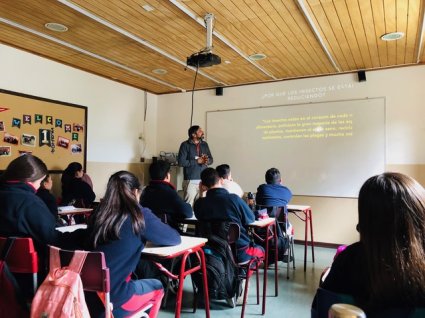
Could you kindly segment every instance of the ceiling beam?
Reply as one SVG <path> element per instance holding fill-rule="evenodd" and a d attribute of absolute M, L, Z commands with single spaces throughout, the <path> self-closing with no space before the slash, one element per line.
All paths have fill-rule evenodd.
<path fill-rule="evenodd" d="M 303 0 L 296 0 L 298 6 L 306 19 L 312 30 L 315 36 L 316 37 L 325 53 L 337 72 L 341 72 L 340 68 L 334 58 L 325 44 L 324 41 L 319 32 L 305 5 Z"/>
<path fill-rule="evenodd" d="M 69 1 L 65 0 L 56 0 L 59 2 L 76 11 L 109 28 L 147 47 L 160 54 L 177 63 L 182 65 L 186 68 L 196 72 L 196 68 L 187 65 L 186 61 L 182 61 L 175 56 L 157 47 L 151 43 L 123 29 L 109 22 L 80 7 Z M 223 85 L 227 85 L 227 84 L 199 70 L 198 69 L 198 74 L 203 76 L 218 84 Z"/>
<path fill-rule="evenodd" d="M 0 17 L 0 21 L 6 24 L 24 31 L 51 41 L 81 53 L 102 61 L 122 69 L 137 75 L 148 79 L 158 83 L 165 86 L 185 92 L 186 90 L 177 86 L 148 75 L 141 72 L 128 67 L 117 62 L 104 57 L 86 50 L 62 40 L 56 38 L 24 26 L 13 21 L 6 19 Z"/>

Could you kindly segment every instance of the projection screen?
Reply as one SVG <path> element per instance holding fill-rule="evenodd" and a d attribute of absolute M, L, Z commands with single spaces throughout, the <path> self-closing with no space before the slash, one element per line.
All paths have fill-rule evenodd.
<path fill-rule="evenodd" d="M 360 187 L 368 177 L 383 172 L 385 168 L 385 99 L 381 98 L 266 107 L 249 108 L 207 112 L 206 138 L 214 159 L 214 166 L 224 163 L 230 164 L 233 178 L 247 191 L 256 192 L 257 187 L 264 182 L 265 171 L 274 166 L 282 172 L 283 183 L 289 187 L 295 195 L 346 197 L 357 197 Z"/>

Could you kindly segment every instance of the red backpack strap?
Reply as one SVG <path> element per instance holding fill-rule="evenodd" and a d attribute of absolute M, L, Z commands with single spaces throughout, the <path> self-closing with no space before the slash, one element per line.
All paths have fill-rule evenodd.
<path fill-rule="evenodd" d="M 80 273 L 82 269 L 86 259 L 88 252 L 80 250 L 76 250 L 68 267 L 71 270 L 77 273 Z"/>

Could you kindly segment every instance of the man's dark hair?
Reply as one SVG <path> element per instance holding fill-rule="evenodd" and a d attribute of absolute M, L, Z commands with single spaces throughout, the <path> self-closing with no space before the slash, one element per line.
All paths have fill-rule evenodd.
<path fill-rule="evenodd" d="M 202 184 L 208 188 L 210 188 L 219 183 L 219 176 L 217 172 L 214 168 L 207 168 L 201 172 L 201 178 Z"/>
<path fill-rule="evenodd" d="M 222 164 L 218 166 L 217 165 L 216 170 L 220 178 L 227 179 L 229 177 L 230 171 L 230 166 L 227 164 Z"/>
<path fill-rule="evenodd" d="M 193 125 L 195 126 L 191 126 L 188 130 L 188 135 L 190 140 L 192 138 L 192 134 L 196 133 L 197 131 L 200 127 L 199 125 Z"/>
<path fill-rule="evenodd" d="M 277 184 L 281 182 L 281 175 L 278 169 L 274 168 L 271 168 L 266 171 L 265 178 L 267 184 Z"/>
<path fill-rule="evenodd" d="M 149 172 L 151 180 L 163 180 L 166 178 L 167 174 L 170 170 L 170 163 L 167 162 L 163 160 L 156 160 L 158 161 L 152 163 L 149 168 Z"/>

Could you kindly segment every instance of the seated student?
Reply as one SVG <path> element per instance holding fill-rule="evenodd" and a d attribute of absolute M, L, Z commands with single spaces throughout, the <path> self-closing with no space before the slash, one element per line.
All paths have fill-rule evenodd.
<path fill-rule="evenodd" d="M 51 194 L 50 190 L 52 189 L 53 183 L 51 176 L 48 173 L 45 178 L 41 181 L 40 186 L 36 193 L 38 197 L 40 197 L 49 209 L 53 216 L 57 219 L 58 217 L 58 208 L 55 197 Z"/>
<path fill-rule="evenodd" d="M 239 197 L 243 197 L 244 193 L 240 185 L 233 181 L 230 169 L 230 166 L 227 164 L 222 164 L 218 166 L 217 165 L 216 170 L 220 178 L 221 183 L 223 188 L 225 188 L 230 193 L 232 193 L 238 195 Z"/>
<path fill-rule="evenodd" d="M 274 207 L 286 207 L 292 197 L 292 194 L 290 190 L 282 184 L 282 180 L 281 175 L 279 170 L 275 168 L 269 168 L 265 174 L 265 178 L 266 184 L 262 184 L 257 188 L 256 199 L 256 204 L 260 206 Z M 292 234 L 292 225 L 288 222 L 287 234 Z"/>
<path fill-rule="evenodd" d="M 74 205 L 77 207 L 88 207 L 92 204 L 95 199 L 95 194 L 92 189 L 92 188 L 87 182 L 83 181 L 84 172 L 81 164 L 77 162 L 71 162 L 68 166 L 64 171 L 61 179 L 62 185 L 62 198 L 61 205 L 65 206 L 68 205 Z"/>
<path fill-rule="evenodd" d="M 173 184 L 170 183 L 170 165 L 167 161 L 159 160 L 150 165 L 149 172 L 151 180 L 148 186 L 143 191 L 140 202 L 143 207 L 150 208 L 158 217 L 162 218 L 164 214 L 166 215 L 168 224 L 174 228 L 178 229 L 178 221 L 183 219 L 192 217 L 193 213 L 191 205 L 185 202 L 178 194 Z"/>
<path fill-rule="evenodd" d="M 361 188 L 358 199 L 358 210 L 359 222 L 357 228 L 360 234 L 360 241 L 346 247 L 335 259 L 328 275 L 321 287 L 334 292 L 348 294 L 354 297 L 356 304 L 366 312 L 367 316 L 376 311 L 391 308 L 402 308 L 425 307 L 425 189 L 412 178 L 402 174 L 389 172 L 374 176 L 368 179 Z"/>
<path fill-rule="evenodd" d="M 251 246 L 247 230 L 248 225 L 255 220 L 253 213 L 246 203 L 241 198 L 234 194 L 230 194 L 227 190 L 221 187 L 220 179 L 216 170 L 212 168 L 206 168 L 201 174 L 201 183 L 200 185 L 201 191 L 206 191 L 206 197 L 195 200 L 194 209 L 195 215 L 199 222 L 208 221 L 229 221 L 237 223 L 240 227 L 240 239 L 236 242 L 237 250 L 237 263 L 247 263 L 253 256 L 264 257 L 264 250 L 261 246 L 255 245 Z"/>
<path fill-rule="evenodd" d="M 56 230 L 56 219 L 45 204 L 35 193 L 48 173 L 47 168 L 43 161 L 37 157 L 27 154 L 12 160 L 0 178 L 0 236 L 9 237 L 9 236 L 30 237 L 33 239 L 41 263 L 40 270 L 40 280 L 46 272 L 45 270 L 47 251 L 47 245 L 49 244 L 65 248 L 73 248 L 78 247 L 81 236 L 85 231 L 83 230 L 70 233 L 62 233 Z"/>
<path fill-rule="evenodd" d="M 292 197 L 291 191 L 286 187 L 282 185 L 282 178 L 279 170 L 275 168 L 269 168 L 265 174 L 265 179 L 266 183 L 261 185 L 257 188 L 256 201 L 257 208 L 261 208 L 261 206 L 274 207 L 286 207 Z M 286 249 L 287 241 L 283 237 L 282 231 L 279 228 L 277 233 L 279 242 L 278 245 L 279 254 L 278 258 L 284 262 L 288 262 L 287 247 Z M 286 233 L 293 236 L 293 228 L 289 220 L 286 220 Z M 274 253 L 269 253 L 270 260 L 274 260 Z M 291 259 L 288 261 L 292 261 L 292 257 Z"/>
<path fill-rule="evenodd" d="M 181 241 L 178 232 L 162 222 L 148 208 L 143 208 L 138 204 L 140 197 L 140 183 L 136 176 L 126 171 L 119 171 L 111 176 L 108 182 L 106 192 L 98 208 L 93 214 L 89 221 L 89 234 L 88 245 L 94 250 L 105 253 L 106 263 L 110 270 L 111 288 L 111 301 L 114 305 L 113 314 L 115 318 L 125 317 L 139 310 L 152 301 L 154 304 L 150 311 L 149 316 L 155 318 L 158 313 L 164 292 L 162 284 L 159 280 L 153 279 L 132 280 L 130 277 L 140 260 L 145 241 L 150 241 L 158 245 L 178 245 Z"/>

